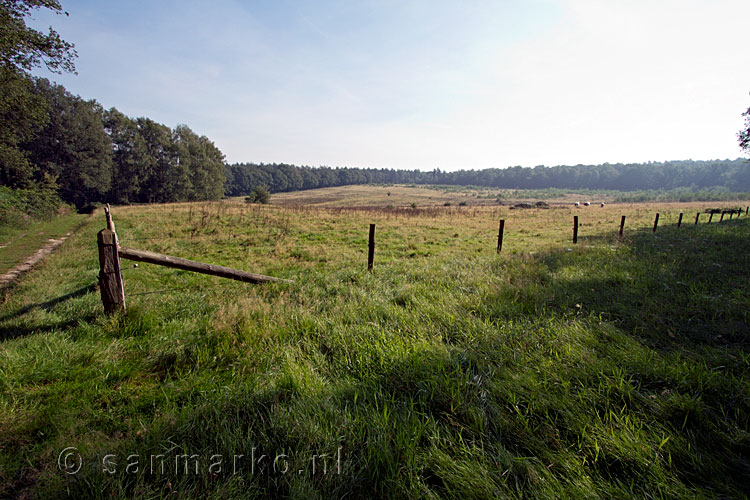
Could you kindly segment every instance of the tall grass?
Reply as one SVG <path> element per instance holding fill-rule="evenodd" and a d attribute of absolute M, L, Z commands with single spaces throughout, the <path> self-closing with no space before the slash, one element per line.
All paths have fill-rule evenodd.
<path fill-rule="evenodd" d="M 569 244 L 569 209 L 523 212 L 447 211 L 434 217 L 395 217 L 384 212 L 309 210 L 217 204 L 117 208 L 114 219 L 123 244 L 295 279 L 295 284 L 257 287 L 149 265 L 123 268 L 129 310 L 121 316 L 104 317 L 97 292 L 90 287 L 97 277 L 95 233 L 103 224 L 96 219 L 6 296 L 0 310 L 0 482 L 3 495 L 148 498 L 164 496 L 222 498 L 246 497 L 547 498 L 633 498 L 740 497 L 748 495 L 750 395 L 748 337 L 750 258 L 745 248 L 750 226 L 746 218 L 700 226 L 666 227 L 677 215 L 661 208 L 663 222 L 655 235 L 649 231 L 651 207 L 632 208 L 624 241 L 615 239 L 618 217 L 606 210 L 586 212 L 579 246 Z M 65 447 L 75 447 L 84 464 L 76 475 L 60 472 L 56 460 Z M 366 273 L 366 220 L 378 222 L 375 271 Z M 504 254 L 493 253 L 497 216 L 508 218 Z"/>

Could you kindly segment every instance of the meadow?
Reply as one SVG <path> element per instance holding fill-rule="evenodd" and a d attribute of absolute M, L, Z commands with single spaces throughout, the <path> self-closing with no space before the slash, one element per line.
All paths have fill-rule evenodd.
<path fill-rule="evenodd" d="M 707 225 L 705 213 L 694 226 L 695 214 L 717 203 L 612 204 L 575 208 L 571 196 L 549 201 L 550 209 L 512 209 L 475 192 L 390 186 L 357 186 L 274 195 L 271 205 L 249 205 L 240 198 L 220 202 L 112 207 L 120 244 L 293 280 L 294 284 L 252 285 L 146 264 L 123 263 L 127 311 L 106 317 L 95 285 L 98 272 L 96 233 L 106 225 L 99 211 L 49 259 L 4 293 L 0 311 L 0 497 L 191 498 L 289 497 L 302 498 L 741 498 L 750 495 L 750 327 L 749 216 Z M 374 272 L 366 270 L 368 226 L 377 224 Z M 503 252 L 495 253 L 499 219 L 506 220 Z M 573 215 L 581 219 L 578 245 L 571 244 Z M 621 215 L 627 215 L 624 239 L 616 237 Z M 655 213 L 660 212 L 659 230 L 651 232 Z M 679 212 L 686 213 L 681 229 L 675 225 Z"/>

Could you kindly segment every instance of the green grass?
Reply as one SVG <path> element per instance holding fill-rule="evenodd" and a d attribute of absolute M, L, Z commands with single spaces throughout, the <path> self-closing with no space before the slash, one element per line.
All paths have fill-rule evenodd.
<path fill-rule="evenodd" d="M 675 214 L 662 210 L 664 225 L 654 235 L 648 228 L 652 214 L 631 215 L 625 241 L 618 242 L 605 219 L 584 227 L 581 246 L 568 244 L 567 212 L 446 212 L 395 217 L 386 212 L 307 210 L 218 204 L 115 208 L 115 222 L 123 244 L 294 279 L 295 285 L 255 286 L 143 264 L 135 269 L 123 260 L 129 310 L 121 316 L 105 317 L 94 283 L 98 272 L 95 233 L 104 226 L 98 216 L 7 294 L 0 308 L 0 486 L 0 495 L 79 498 L 236 497 L 359 498 L 736 498 L 749 495 L 750 451 L 750 353 L 748 347 L 750 257 L 746 249 L 750 220 L 744 218 L 710 225 L 666 227 Z M 72 445 L 85 462 L 78 474 L 66 475 L 57 468 L 58 453 Z M 378 220 L 375 272 L 366 273 L 366 223 Z M 511 217 L 503 255 L 493 253 L 497 215 Z M 170 460 L 164 472 L 148 463 L 154 454 Z M 174 459 L 183 454 L 198 456 L 186 469 Z"/>
<path fill-rule="evenodd" d="M 21 263 L 27 258 L 34 254 L 36 250 L 46 245 L 50 238 L 58 238 L 70 232 L 84 220 L 86 216 L 77 214 L 68 214 L 55 217 L 50 220 L 31 223 L 25 227 L 16 227 L 0 226 L 0 274 L 4 273 Z"/>

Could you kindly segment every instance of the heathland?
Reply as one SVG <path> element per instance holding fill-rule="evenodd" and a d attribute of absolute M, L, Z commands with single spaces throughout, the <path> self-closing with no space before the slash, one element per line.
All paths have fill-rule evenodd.
<path fill-rule="evenodd" d="M 708 220 L 705 209 L 736 207 L 714 203 L 628 204 L 573 196 L 546 200 L 548 208 L 511 209 L 510 199 L 524 192 L 498 193 L 396 186 L 359 186 L 273 195 L 271 205 L 248 205 L 242 198 L 213 202 L 112 207 L 120 244 L 294 280 L 294 284 L 251 285 L 152 265 L 123 262 L 127 311 L 107 317 L 95 285 L 98 272 L 96 233 L 106 225 L 98 210 L 59 250 L 4 293 L 0 311 L 0 496 L 178 498 L 294 497 L 305 498 L 699 498 L 748 496 L 750 471 L 750 327 L 750 216 Z M 367 272 L 368 224 L 376 224 L 375 265 Z M 496 253 L 498 221 L 506 220 L 502 253 Z M 580 219 L 578 244 L 571 243 L 574 215 Z M 627 216 L 623 238 L 617 237 L 621 215 Z M 591 207 L 573 207 L 573 201 L 592 201 Z"/>

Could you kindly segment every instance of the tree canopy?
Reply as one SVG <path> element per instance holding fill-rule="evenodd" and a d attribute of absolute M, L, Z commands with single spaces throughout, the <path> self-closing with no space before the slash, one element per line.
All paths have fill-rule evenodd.
<path fill-rule="evenodd" d="M 36 133 L 46 125 L 48 120 L 46 101 L 34 92 L 29 72 L 34 68 L 44 66 L 53 73 L 75 72 L 74 60 L 76 55 L 73 45 L 65 41 L 50 27 L 46 34 L 26 26 L 26 17 L 33 10 L 45 8 L 60 14 L 65 13 L 57 0 L 0 0 L 0 182 L 11 187 L 29 187 L 33 182 L 34 168 L 20 145 L 34 138 Z"/>
<path fill-rule="evenodd" d="M 740 147 L 746 152 L 744 153 L 750 154 L 750 106 L 742 115 L 745 119 L 744 127 L 738 134 L 738 138 Z"/>
<path fill-rule="evenodd" d="M 40 67 L 43 63 L 52 73 L 75 72 L 74 60 L 77 55 L 74 49 L 74 45 L 61 39 L 59 35 L 51 26 L 46 34 L 26 26 L 25 18 L 33 10 L 43 8 L 49 9 L 58 14 L 66 14 L 57 0 L 0 0 L 0 60 L 4 68 L 12 68 L 19 72 L 27 73 L 35 67 Z"/>

